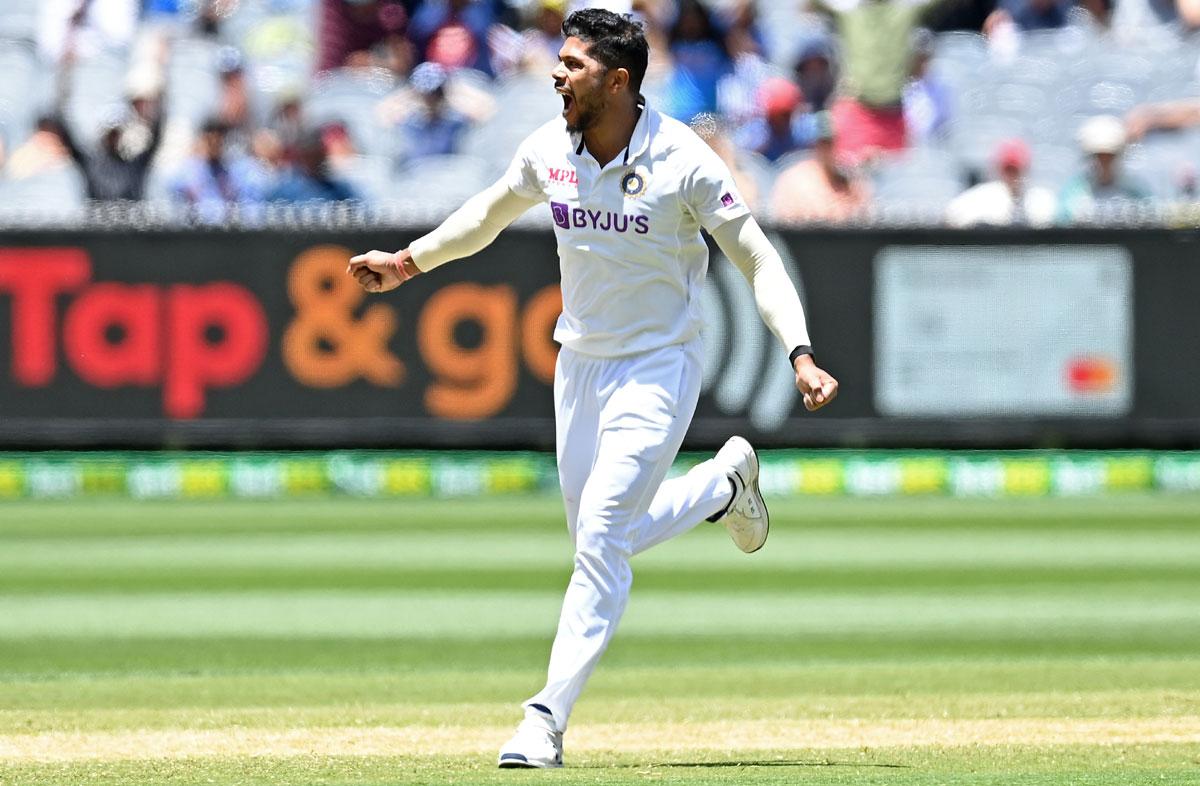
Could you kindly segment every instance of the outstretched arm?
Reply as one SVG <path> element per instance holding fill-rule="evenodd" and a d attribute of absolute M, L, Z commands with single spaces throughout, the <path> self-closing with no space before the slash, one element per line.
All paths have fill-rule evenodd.
<path fill-rule="evenodd" d="M 433 231 L 416 240 L 406 249 L 393 253 L 374 250 L 351 259 L 347 269 L 368 292 L 382 292 L 391 290 L 420 273 L 427 272 L 447 262 L 475 254 L 494 241 L 501 231 L 539 201 L 513 192 L 504 181 L 498 181 L 466 202 Z"/>
<path fill-rule="evenodd" d="M 836 379 L 818 367 L 813 360 L 803 306 L 778 254 L 753 217 L 747 214 L 726 222 L 713 230 L 712 234 L 720 248 L 742 273 L 752 288 L 759 312 L 768 327 L 791 354 L 797 389 L 802 393 L 805 406 L 810 411 L 820 408 L 837 396 L 838 386 Z"/>
<path fill-rule="evenodd" d="M 1127 132 L 1134 140 L 1139 139 L 1154 130 L 1181 129 L 1200 124 L 1200 101 L 1194 98 L 1156 103 L 1144 104 L 1134 107 L 1126 116 L 1125 120 Z"/>

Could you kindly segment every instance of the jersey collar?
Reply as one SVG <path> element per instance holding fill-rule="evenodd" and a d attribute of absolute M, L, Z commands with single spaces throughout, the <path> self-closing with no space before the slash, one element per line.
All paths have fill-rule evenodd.
<path fill-rule="evenodd" d="M 649 110 L 644 97 L 639 96 L 638 106 L 639 114 L 630 141 L 625 150 L 622 157 L 622 166 L 626 166 L 633 160 L 644 153 L 649 146 L 650 132 Z M 585 146 L 582 132 L 574 132 L 570 136 L 576 155 L 583 155 Z"/>

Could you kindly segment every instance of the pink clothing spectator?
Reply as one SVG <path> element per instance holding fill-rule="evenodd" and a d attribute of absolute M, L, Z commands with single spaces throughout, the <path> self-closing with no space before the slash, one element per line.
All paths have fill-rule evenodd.
<path fill-rule="evenodd" d="M 808 159 L 795 164 L 780 175 L 772 192 L 773 213 L 775 220 L 786 223 L 843 223 L 863 215 L 870 202 L 870 189 L 863 180 L 841 174 L 834 176 L 815 159 Z"/>
<path fill-rule="evenodd" d="M 785 170 L 777 179 L 771 194 L 772 213 L 775 220 L 784 223 L 843 223 L 863 216 L 869 207 L 872 195 L 868 184 L 852 169 L 847 168 L 835 152 L 840 131 L 835 134 L 836 123 L 831 123 L 828 113 L 817 113 L 818 137 L 813 148 L 813 157 L 799 162 Z"/>
<path fill-rule="evenodd" d="M 906 124 L 902 107 L 873 107 L 851 98 L 843 97 L 836 101 L 832 109 L 833 121 L 838 130 L 836 150 L 840 158 L 851 164 L 857 165 L 883 152 L 889 153 L 905 149 L 907 142 Z"/>

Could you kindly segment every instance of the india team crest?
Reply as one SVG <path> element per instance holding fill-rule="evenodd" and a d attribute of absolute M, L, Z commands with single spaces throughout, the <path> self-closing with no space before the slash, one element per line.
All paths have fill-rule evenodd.
<path fill-rule="evenodd" d="M 641 196 L 646 189 L 648 181 L 648 170 L 644 167 L 639 166 L 627 172 L 623 177 L 621 181 L 621 187 L 624 194 L 627 198 L 636 198 Z"/>

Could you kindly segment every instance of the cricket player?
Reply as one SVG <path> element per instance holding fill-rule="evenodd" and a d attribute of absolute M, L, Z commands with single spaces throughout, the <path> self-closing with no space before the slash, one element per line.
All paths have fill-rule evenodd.
<path fill-rule="evenodd" d="M 568 528 L 575 547 L 574 570 L 564 600 L 544 688 L 524 703 L 525 717 L 499 755 L 499 767 L 561 767 L 562 739 L 574 704 L 615 631 L 627 603 L 631 582 L 630 557 L 707 521 L 722 521 L 739 549 L 749 553 L 762 548 L 768 533 L 768 513 L 760 492 L 758 456 L 745 438 L 733 436 L 715 456 L 679 478 L 664 482 L 690 423 L 701 388 L 701 292 L 709 258 L 700 228 L 706 229 L 749 281 L 761 316 L 789 354 L 806 409 L 815 410 L 835 398 L 839 384 L 814 362 L 802 306 L 781 259 L 747 209 L 726 166 L 689 127 L 648 107 L 638 91 L 647 67 L 648 46 L 639 22 L 606 10 L 585 9 L 569 15 L 563 26 L 565 41 L 552 75 L 564 112 L 526 138 L 503 178 L 465 203 L 440 226 L 399 252 L 372 251 L 352 258 L 348 270 L 368 292 L 385 292 L 444 263 L 479 252 L 522 213 L 542 201 L 550 204 L 560 257 L 563 310 L 553 337 L 561 344 L 554 381 L 557 458 Z"/>

